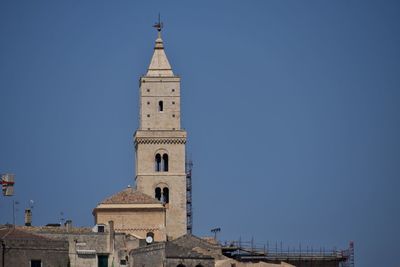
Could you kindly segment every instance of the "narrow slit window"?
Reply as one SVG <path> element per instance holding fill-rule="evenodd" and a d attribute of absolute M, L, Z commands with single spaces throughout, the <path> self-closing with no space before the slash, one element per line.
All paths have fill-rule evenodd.
<path fill-rule="evenodd" d="M 159 101 L 159 109 L 158 107 L 159 112 L 162 112 L 163 110 L 163 101 Z"/>

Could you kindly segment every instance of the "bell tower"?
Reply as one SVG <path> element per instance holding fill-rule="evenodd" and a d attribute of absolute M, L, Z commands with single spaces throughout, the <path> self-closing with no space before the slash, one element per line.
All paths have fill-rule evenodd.
<path fill-rule="evenodd" d="M 158 29 L 158 36 L 156 40 L 152 58 L 146 74 L 140 78 L 140 116 L 139 129 L 134 133 L 136 169 L 135 177 L 137 190 L 157 199 L 163 203 L 166 209 L 166 233 L 168 237 L 174 239 L 185 234 L 187 230 L 185 155 L 186 131 L 181 128 L 180 103 L 180 77 L 174 75 L 164 50 L 164 45 L 161 35 L 162 24 L 160 22 L 154 26 Z"/>

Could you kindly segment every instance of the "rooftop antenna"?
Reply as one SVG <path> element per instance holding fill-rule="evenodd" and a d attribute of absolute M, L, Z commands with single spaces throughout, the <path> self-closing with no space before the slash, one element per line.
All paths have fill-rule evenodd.
<path fill-rule="evenodd" d="M 18 209 L 16 206 L 17 205 L 19 205 L 19 201 L 15 200 L 13 200 L 13 225 L 15 228 L 16 222 L 16 214 L 19 210 Z"/>
<path fill-rule="evenodd" d="M 214 233 L 214 239 L 217 240 L 217 233 L 221 231 L 221 228 L 217 227 L 219 228 L 215 228 L 211 229 L 211 232 Z"/>
<path fill-rule="evenodd" d="M 64 216 L 64 212 L 62 210 L 60 213 L 60 225 L 62 226 L 63 225 L 65 220 Z"/>
<path fill-rule="evenodd" d="M 157 29 L 158 32 L 162 32 L 161 31 L 163 27 L 163 22 L 161 22 L 161 21 L 160 12 L 158 15 L 158 22 L 157 22 L 152 26 Z"/>

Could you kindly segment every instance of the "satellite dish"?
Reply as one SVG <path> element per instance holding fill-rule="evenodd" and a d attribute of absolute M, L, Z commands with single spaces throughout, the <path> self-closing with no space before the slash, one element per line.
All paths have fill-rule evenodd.
<path fill-rule="evenodd" d="M 153 241 L 153 237 L 151 236 L 147 236 L 146 238 L 146 242 L 147 244 L 151 244 Z"/>

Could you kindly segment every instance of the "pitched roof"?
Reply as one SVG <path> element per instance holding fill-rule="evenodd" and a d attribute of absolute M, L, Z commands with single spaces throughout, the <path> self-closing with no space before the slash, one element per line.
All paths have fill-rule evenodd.
<path fill-rule="evenodd" d="M 35 234 L 98 234 L 94 232 L 93 231 L 91 227 L 72 227 L 69 229 L 63 226 L 58 227 L 46 226 L 17 226 L 18 229 L 24 231 L 29 232 Z"/>
<path fill-rule="evenodd" d="M 107 198 L 100 203 L 101 204 L 160 204 L 161 202 L 156 199 L 149 196 L 139 191 L 137 191 L 132 188 L 129 187 Z"/>
<path fill-rule="evenodd" d="M 213 259 L 210 255 L 205 255 L 196 251 L 192 248 L 178 245 L 171 242 L 166 242 L 165 251 L 165 256 L 168 258 L 184 258 L 189 259 L 187 258 L 206 259 Z"/>
<path fill-rule="evenodd" d="M 204 238 L 201 238 L 189 233 L 186 234 L 175 239 L 171 241 L 171 242 L 181 246 L 186 246 L 197 247 L 199 246 L 213 248 L 217 249 L 221 249 L 221 247 L 218 243 L 212 242 Z"/>
<path fill-rule="evenodd" d="M 22 231 L 13 227 L 9 228 L 8 227 L 6 228 L 0 229 L 0 239 L 11 239 L 15 240 L 16 239 L 21 240 L 21 239 L 25 240 L 29 239 L 30 240 L 35 239 L 48 240 L 48 238 L 30 233 L 25 231 Z"/>

